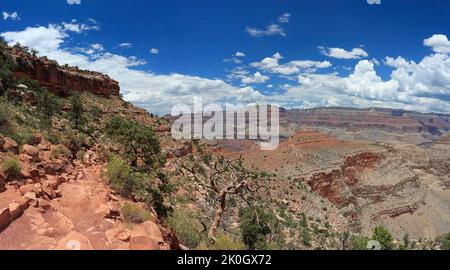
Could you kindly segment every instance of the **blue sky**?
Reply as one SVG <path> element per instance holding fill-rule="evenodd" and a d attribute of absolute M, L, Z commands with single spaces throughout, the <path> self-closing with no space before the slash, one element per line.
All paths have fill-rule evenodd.
<path fill-rule="evenodd" d="M 373 1 L 380 3 L 369 4 L 368 0 L 324 1 L 278 0 L 208 0 L 151 1 L 61 0 L 42 1 L 22 0 L 3 0 L 0 4 L 1 20 L 0 35 L 10 43 L 21 42 L 59 61 L 107 73 L 122 84 L 122 93 L 126 99 L 153 112 L 168 113 L 174 104 L 193 101 L 193 96 L 202 96 L 206 102 L 229 102 L 241 104 L 267 102 L 289 107 L 307 108 L 320 106 L 391 107 L 425 111 L 450 112 L 450 42 L 447 37 L 450 33 L 450 1 L 390 0 Z"/>

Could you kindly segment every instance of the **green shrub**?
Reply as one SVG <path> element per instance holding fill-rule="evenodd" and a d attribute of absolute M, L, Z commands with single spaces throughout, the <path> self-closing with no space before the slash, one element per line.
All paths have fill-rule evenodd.
<path fill-rule="evenodd" d="M 102 110 L 101 109 L 97 107 L 93 107 L 91 111 L 91 115 L 94 120 L 97 121 L 100 119 L 102 114 Z"/>
<path fill-rule="evenodd" d="M 221 233 L 217 236 L 215 244 L 204 245 L 206 244 L 201 244 L 198 249 L 205 250 L 246 250 L 246 248 L 245 244 L 239 241 L 236 241 L 232 239 L 228 236 L 223 233 Z"/>
<path fill-rule="evenodd" d="M 126 163 L 118 156 L 112 156 L 108 164 L 107 170 L 107 174 L 109 182 L 113 189 L 114 189 L 123 195 L 126 193 L 129 193 L 124 195 L 128 195 L 129 196 L 133 191 L 125 188 L 130 180 L 132 171 L 131 167 Z"/>
<path fill-rule="evenodd" d="M 302 241 L 305 246 L 310 246 L 311 244 L 311 234 L 307 228 L 302 228 L 301 231 L 301 237 Z"/>
<path fill-rule="evenodd" d="M 17 158 L 16 157 L 14 158 L 7 159 L 3 161 L 2 166 L 3 171 L 7 176 L 8 177 L 18 177 L 20 174 L 21 169 L 21 165 Z"/>
<path fill-rule="evenodd" d="M 195 225 L 198 224 L 198 218 L 196 214 L 187 210 L 177 209 L 168 217 L 168 224 L 176 231 L 177 235 L 183 244 L 190 248 L 194 248 L 198 246 L 201 240 L 201 236 L 200 232 Z"/>
<path fill-rule="evenodd" d="M 108 123 L 106 128 L 107 134 L 117 142 L 123 146 L 124 150 L 124 154 L 131 164 L 131 166 L 136 168 L 139 159 L 143 161 L 145 171 L 150 171 L 157 163 L 157 161 L 161 161 L 159 156 L 161 149 L 159 140 L 152 128 L 136 121 L 130 120 L 120 117 L 112 117 Z"/>
<path fill-rule="evenodd" d="M 271 232 L 270 226 L 270 222 L 274 219 L 273 215 L 260 207 L 249 207 L 240 211 L 240 225 L 242 234 L 242 238 L 244 242 L 250 250 L 260 250 L 267 249 L 267 237 Z"/>
<path fill-rule="evenodd" d="M 438 237 L 436 242 L 440 245 L 443 250 L 450 250 L 450 233 L 449 233 L 442 236 Z"/>
<path fill-rule="evenodd" d="M 52 118 L 55 113 L 59 108 L 59 100 L 56 95 L 50 93 L 47 89 L 43 89 L 39 94 L 38 99 L 38 103 L 37 108 L 39 115 L 41 119 L 41 126 L 47 128 L 51 128 L 52 124 Z"/>
<path fill-rule="evenodd" d="M 9 108 L 9 106 L 6 101 L 0 101 L 0 133 L 1 133 L 6 136 L 8 136 L 12 134 L 12 124 L 10 119 L 11 115 L 11 111 Z"/>
<path fill-rule="evenodd" d="M 374 231 L 372 239 L 378 241 L 381 245 L 382 250 L 391 250 L 395 248 L 395 246 L 393 242 L 394 239 L 390 232 L 387 229 L 383 227 L 379 226 L 374 229 Z"/>
<path fill-rule="evenodd" d="M 50 158 L 54 160 L 54 159 L 67 158 L 68 158 L 70 154 L 69 150 L 65 147 L 61 145 L 57 145 L 59 146 L 52 147 L 50 151 Z"/>
<path fill-rule="evenodd" d="M 81 150 L 76 154 L 77 160 L 84 162 L 83 161 L 86 154 L 86 151 L 82 150 Z"/>
<path fill-rule="evenodd" d="M 71 108 L 69 112 L 69 118 L 76 129 L 80 129 L 81 125 L 85 123 L 84 112 L 84 107 L 81 98 L 80 94 L 78 92 L 74 92 L 70 98 L 70 102 Z"/>
<path fill-rule="evenodd" d="M 72 153 L 75 154 L 79 152 L 85 145 L 86 147 L 87 135 L 83 133 L 81 133 L 81 132 L 77 134 L 72 132 L 69 132 L 67 135 L 67 139 L 65 143 L 65 144 Z"/>
<path fill-rule="evenodd" d="M 5 89 L 7 89 L 17 84 L 14 75 L 15 64 L 10 60 L 5 60 L 5 61 L 0 59 L 0 77 L 2 81 L 3 87 Z M 0 91 L 0 95 L 3 94 Z"/>
<path fill-rule="evenodd" d="M 44 138 L 53 144 L 61 144 L 63 140 L 61 134 L 54 132 L 45 132 L 43 136 L 44 136 Z"/>
<path fill-rule="evenodd" d="M 30 144 L 34 144 L 35 134 L 32 129 L 26 128 L 21 130 L 15 135 L 17 135 L 15 139 L 16 141 L 19 145 Z"/>
<path fill-rule="evenodd" d="M 352 235 L 350 241 L 350 248 L 353 250 L 366 250 L 367 248 L 368 243 L 371 239 L 365 236 L 357 235 Z"/>
<path fill-rule="evenodd" d="M 129 203 L 125 203 L 122 208 L 122 212 L 125 222 L 128 222 L 136 224 L 140 224 L 151 219 L 152 218 L 152 214 L 147 210 L 136 204 Z"/>

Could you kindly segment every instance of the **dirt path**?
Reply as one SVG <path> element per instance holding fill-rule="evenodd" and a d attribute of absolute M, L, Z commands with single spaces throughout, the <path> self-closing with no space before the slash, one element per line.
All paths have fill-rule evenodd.
<path fill-rule="evenodd" d="M 77 167 L 70 178 L 78 178 L 63 184 L 59 187 L 62 194 L 61 198 L 50 201 L 49 209 L 45 211 L 39 208 L 29 207 L 20 218 L 16 220 L 0 234 L 0 250 L 5 249 L 43 249 L 47 250 L 52 249 L 129 249 L 128 243 L 113 239 L 108 240 L 108 231 L 112 229 L 119 231 L 123 226 L 121 222 L 109 219 L 105 219 L 105 215 L 109 210 L 113 203 L 106 201 L 109 189 L 101 180 L 101 165 L 87 167 L 83 166 Z"/>

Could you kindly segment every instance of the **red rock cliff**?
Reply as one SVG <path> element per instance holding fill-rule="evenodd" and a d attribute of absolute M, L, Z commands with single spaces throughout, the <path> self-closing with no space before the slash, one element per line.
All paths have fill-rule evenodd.
<path fill-rule="evenodd" d="M 18 64 L 18 70 L 15 75 L 18 77 L 26 77 L 35 80 L 52 92 L 59 95 L 67 95 L 74 91 L 85 92 L 90 92 L 97 95 L 107 96 L 112 95 L 118 96 L 120 92 L 119 83 L 103 73 L 81 70 L 75 67 L 61 66 L 55 61 L 50 60 L 45 57 L 35 57 L 30 54 L 21 51 L 14 48 L 8 48 L 4 54 Z"/>

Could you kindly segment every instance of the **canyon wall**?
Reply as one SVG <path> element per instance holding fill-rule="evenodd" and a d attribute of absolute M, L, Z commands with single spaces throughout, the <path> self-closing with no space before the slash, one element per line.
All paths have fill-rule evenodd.
<path fill-rule="evenodd" d="M 118 96 L 120 92 L 119 83 L 103 73 L 81 70 L 76 67 L 71 67 L 66 65 L 60 66 L 57 62 L 44 57 L 37 57 L 14 47 L 2 49 L 1 56 L 8 58 L 16 64 L 17 68 L 16 73 L 16 77 L 20 78 L 25 77 L 38 81 L 41 85 L 57 95 L 68 96 L 72 91 L 86 92 L 90 92 L 97 95 L 106 96 L 114 95 Z"/>

